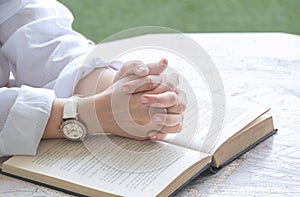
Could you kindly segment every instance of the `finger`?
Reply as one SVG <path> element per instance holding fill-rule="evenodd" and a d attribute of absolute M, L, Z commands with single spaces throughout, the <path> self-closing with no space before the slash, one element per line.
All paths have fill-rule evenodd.
<path fill-rule="evenodd" d="M 168 133 L 179 133 L 182 129 L 182 125 L 183 125 L 181 122 L 180 124 L 170 127 L 164 127 L 159 131 L 153 131 L 149 132 L 148 137 L 150 138 L 148 139 L 155 140 L 164 140 L 164 139 Z"/>
<path fill-rule="evenodd" d="M 181 90 L 177 89 L 175 91 L 177 94 L 178 98 L 178 102 L 174 105 L 168 108 L 166 108 L 167 112 L 168 113 L 172 113 L 179 114 L 184 112 L 186 108 L 187 100 L 186 94 Z"/>
<path fill-rule="evenodd" d="M 149 75 L 158 75 L 162 73 L 166 68 L 168 64 L 168 62 L 166 59 L 162 59 L 157 63 L 151 63 L 146 65 L 142 62 L 137 60 L 133 61 L 129 61 L 124 64 L 119 71 L 116 76 L 114 80 L 114 82 L 122 78 L 131 74 L 142 77 Z"/>
<path fill-rule="evenodd" d="M 167 59 L 164 58 L 162 59 L 157 63 L 150 63 L 145 66 L 147 66 L 149 70 L 149 74 L 154 75 L 158 75 L 162 73 L 167 67 L 168 66 L 168 62 Z"/>
<path fill-rule="evenodd" d="M 161 141 L 164 140 L 165 136 L 166 138 L 166 134 L 164 133 L 153 131 L 154 132 L 150 132 L 148 135 L 149 139 L 153 140 L 157 140 Z"/>
<path fill-rule="evenodd" d="M 131 75 L 129 74 L 134 74 L 138 76 L 145 76 L 149 73 L 149 69 L 148 68 L 142 61 L 135 60 L 133 61 L 129 61 L 123 64 L 123 65 L 117 73 L 114 79 L 114 82 L 121 79 L 126 76 Z"/>
<path fill-rule="evenodd" d="M 147 105 L 156 106 L 156 104 L 160 105 L 156 107 L 166 107 L 166 108 L 170 107 L 174 105 L 178 102 L 178 97 L 176 93 L 174 92 L 169 91 L 158 94 L 143 94 L 140 99 L 140 102 L 143 104 Z"/>
<path fill-rule="evenodd" d="M 180 124 L 183 120 L 183 114 L 164 114 L 156 113 L 158 114 L 154 114 L 152 118 L 155 123 L 159 125 L 164 126 L 170 127 Z"/>
<path fill-rule="evenodd" d="M 141 92 L 145 91 L 149 91 L 154 89 L 157 87 L 158 87 L 162 80 L 163 76 L 161 75 L 150 75 L 142 78 L 140 78 L 124 83 L 121 88 L 122 92 L 128 94 Z"/>
<path fill-rule="evenodd" d="M 172 114 L 179 114 L 184 112 L 186 108 L 186 105 L 183 103 L 181 102 L 179 102 L 177 103 L 171 107 L 167 108 L 166 107 L 167 113 Z"/>
<path fill-rule="evenodd" d="M 173 73 L 171 74 L 167 77 L 163 76 L 161 84 L 156 88 L 152 91 L 150 92 L 152 93 L 156 93 L 154 94 L 161 93 L 168 91 L 172 91 L 176 90 L 177 85 L 178 87 L 179 81 L 179 77 L 177 73 Z"/>
<path fill-rule="evenodd" d="M 176 125 L 172 126 L 169 127 L 165 126 L 162 128 L 160 128 L 162 129 L 158 132 L 166 134 L 171 133 L 178 133 L 182 130 L 182 126 L 183 126 L 182 122 Z"/>

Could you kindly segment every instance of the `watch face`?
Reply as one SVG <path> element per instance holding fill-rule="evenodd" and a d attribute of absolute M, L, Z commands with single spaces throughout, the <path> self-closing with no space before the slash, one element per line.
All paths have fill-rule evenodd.
<path fill-rule="evenodd" d="M 74 141 L 84 140 L 83 139 L 86 134 L 86 130 L 84 125 L 78 121 L 74 120 L 68 120 L 64 122 L 63 122 L 61 126 L 61 131 L 63 136 L 68 139 Z"/>

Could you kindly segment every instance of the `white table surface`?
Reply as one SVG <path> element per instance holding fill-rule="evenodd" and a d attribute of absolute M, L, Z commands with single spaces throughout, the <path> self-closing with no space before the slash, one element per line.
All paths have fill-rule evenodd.
<path fill-rule="evenodd" d="M 281 33 L 218 33 L 214 34 L 188 34 L 200 44 L 209 53 L 216 64 L 224 80 L 225 89 L 259 103 L 266 104 L 272 108 L 271 113 L 274 118 L 275 127 L 278 128 L 278 133 L 256 147 L 238 159 L 234 161 L 222 169 L 216 174 L 203 174 L 198 177 L 180 192 L 176 196 L 300 196 L 300 74 L 300 36 Z M 0 196 L 6 197 L 13 196 L 68 196 L 70 195 L 57 191 L 9 177 L 0 174 Z"/>

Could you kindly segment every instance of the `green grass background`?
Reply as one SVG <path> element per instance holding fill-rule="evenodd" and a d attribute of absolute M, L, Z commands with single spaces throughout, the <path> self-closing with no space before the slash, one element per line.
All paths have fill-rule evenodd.
<path fill-rule="evenodd" d="M 296 34 L 300 34 L 300 0 L 59 0 L 71 10 L 75 17 L 75 20 L 73 25 L 74 29 L 80 32 L 90 39 L 97 43 L 109 36 L 120 31 L 139 26 L 163 26 L 172 28 L 184 32 L 286 32 Z"/>

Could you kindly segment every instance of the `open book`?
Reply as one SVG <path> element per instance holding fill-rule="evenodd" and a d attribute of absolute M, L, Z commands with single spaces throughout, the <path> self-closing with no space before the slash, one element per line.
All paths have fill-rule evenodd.
<path fill-rule="evenodd" d="M 193 120 L 192 116 L 188 116 L 180 137 L 168 136 L 166 142 L 146 141 L 137 141 L 111 135 L 105 135 L 89 136 L 85 142 L 72 142 L 64 140 L 45 140 L 41 142 L 36 156 L 15 156 L 3 163 L 2 172 L 56 188 L 87 196 L 167 196 L 172 194 L 193 178 L 208 168 L 219 168 L 271 135 L 275 132 L 272 118 L 268 113 L 268 109 L 257 107 L 244 109 L 227 105 L 225 119 L 222 131 L 214 136 L 214 146 L 208 143 L 203 143 L 203 132 L 201 132 L 205 127 L 198 127 L 199 132 L 195 132 L 193 128 L 188 127 Z M 194 134 L 193 141 L 189 140 L 190 133 Z M 208 135 L 204 135 L 207 140 Z"/>
<path fill-rule="evenodd" d="M 185 58 L 179 58 L 167 50 L 163 50 L 159 48 L 154 50 L 146 49 L 140 52 L 135 49 L 125 58 L 120 57 L 121 61 L 129 59 L 142 59 L 148 62 L 154 62 L 161 57 L 166 57 L 172 65 L 180 65 L 176 70 L 183 75 L 187 72 L 184 78 L 194 84 L 193 91 L 195 95 L 187 95 L 188 103 L 184 116 L 183 130 L 178 134 L 168 135 L 164 142 L 150 141 L 137 141 L 111 135 L 98 135 L 90 136 L 83 142 L 72 142 L 64 140 L 45 140 L 41 142 L 36 156 L 15 156 L 3 163 L 2 172 L 8 174 L 47 185 L 53 187 L 83 195 L 90 196 L 170 196 L 192 179 L 209 168 L 217 169 L 225 165 L 268 137 L 275 133 L 272 116 L 268 113 L 269 109 L 242 101 L 226 100 L 224 114 L 220 113 L 212 118 L 212 105 L 205 96 L 205 88 L 200 87 L 203 82 L 197 80 L 201 78 Z M 102 56 L 113 56 L 112 50 L 127 51 L 120 46 L 143 43 L 149 38 L 151 47 L 151 36 L 143 36 L 123 40 L 101 45 L 103 50 L 96 52 Z M 173 36 L 167 35 L 153 35 L 160 37 L 156 40 L 160 42 Z M 212 69 L 212 62 L 202 57 L 199 59 L 205 59 L 203 65 L 208 65 Z M 194 48 L 187 48 L 189 54 L 195 54 Z M 175 39 L 165 43 L 177 43 L 173 41 L 183 39 L 175 37 Z M 188 86 L 179 89 L 186 90 Z M 216 124 L 211 124 L 213 118 Z M 206 72 L 211 77 L 210 73 Z"/>

